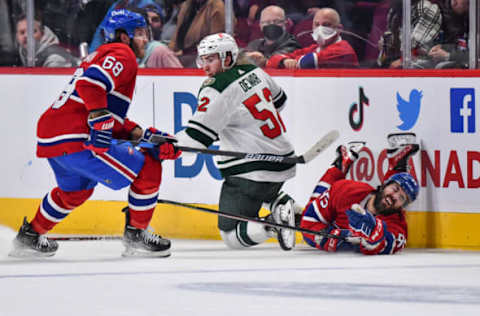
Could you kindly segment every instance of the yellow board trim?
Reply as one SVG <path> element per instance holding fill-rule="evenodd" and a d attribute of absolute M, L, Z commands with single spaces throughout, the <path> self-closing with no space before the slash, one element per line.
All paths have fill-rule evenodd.
<path fill-rule="evenodd" d="M 480 214 L 474 213 L 430 212 L 408 211 L 407 220 L 409 226 L 407 246 L 411 248 L 442 248 L 472 250 L 480 250 Z M 80 235 L 96 235 L 119 236 L 123 233 L 124 221 L 124 216 L 120 209 L 126 206 L 126 202 L 118 201 L 106 201 L 90 200 L 75 210 L 52 230 L 51 234 Z M 172 205 L 159 204 L 156 209 L 150 225 L 163 236 L 170 238 L 206 239 L 221 239 L 217 227 L 217 219 L 216 215 Z M 35 215 L 41 199 L 0 198 L 0 224 L 18 230 L 24 216 L 30 221 Z M 216 205 L 197 205 L 216 209 Z M 301 242 L 301 236 L 297 233 L 297 241 Z"/>

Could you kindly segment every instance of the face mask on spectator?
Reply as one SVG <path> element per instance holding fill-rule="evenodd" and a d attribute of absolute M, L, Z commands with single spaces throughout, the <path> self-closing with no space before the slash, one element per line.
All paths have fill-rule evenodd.
<path fill-rule="evenodd" d="M 265 38 L 272 41 L 276 41 L 278 39 L 282 36 L 284 31 L 282 27 L 278 25 L 274 24 L 271 24 L 264 26 L 262 29 L 263 34 Z"/>
<path fill-rule="evenodd" d="M 315 41 L 321 46 L 323 46 L 331 39 L 337 35 L 336 29 L 333 28 L 320 25 L 321 26 L 319 26 L 313 30 L 312 36 Z"/>

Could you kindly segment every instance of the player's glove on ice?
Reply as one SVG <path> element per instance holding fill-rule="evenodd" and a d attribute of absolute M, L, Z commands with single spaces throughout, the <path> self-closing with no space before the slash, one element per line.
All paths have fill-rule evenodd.
<path fill-rule="evenodd" d="M 341 237 L 340 239 L 317 236 L 321 238 L 318 243 L 319 247 L 320 248 L 326 251 L 332 252 L 341 251 L 346 251 L 355 250 L 356 246 L 349 242 L 348 238 L 352 237 L 352 232 L 347 229 L 340 229 L 336 228 L 332 225 L 328 225 L 323 231 L 328 234 L 335 235 Z"/>
<path fill-rule="evenodd" d="M 145 129 L 141 140 L 154 144 L 153 148 L 148 148 L 147 150 L 151 156 L 160 161 L 165 160 L 174 160 L 178 158 L 182 153 L 180 150 L 176 149 L 173 143 L 177 142 L 176 138 L 172 136 L 167 133 L 162 132 L 152 127 Z"/>
<path fill-rule="evenodd" d="M 99 154 L 105 153 L 110 147 L 112 140 L 112 132 L 114 124 L 114 120 L 112 115 L 109 111 L 105 109 L 91 111 L 87 120 L 87 123 L 90 128 L 90 135 L 88 140 L 84 142 L 83 146 L 87 149 Z"/>

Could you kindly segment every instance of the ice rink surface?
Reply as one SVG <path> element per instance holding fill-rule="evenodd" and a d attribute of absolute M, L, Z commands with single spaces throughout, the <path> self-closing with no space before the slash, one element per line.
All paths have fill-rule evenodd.
<path fill-rule="evenodd" d="M 189 316 L 206 315 L 238 316 L 255 315 L 269 316 L 382 315 L 437 315 L 480 315 L 480 252 L 408 249 L 398 255 L 369 257 L 357 254 L 330 254 L 315 250 L 302 244 L 290 252 L 282 251 L 276 243 L 269 243 L 243 251 L 228 250 L 221 241 L 173 240 L 172 256 L 168 258 L 142 258 L 128 259 L 120 257 L 123 247 L 119 241 L 63 241 L 55 257 L 46 259 L 24 260 L 7 257 L 15 232 L 0 227 L 0 316 L 28 315 L 97 316 L 110 315 L 114 316 L 181 315 Z"/>

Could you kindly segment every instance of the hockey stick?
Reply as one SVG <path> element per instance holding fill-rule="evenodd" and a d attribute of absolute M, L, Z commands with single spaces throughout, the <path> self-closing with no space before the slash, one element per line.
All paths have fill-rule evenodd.
<path fill-rule="evenodd" d="M 230 151 L 216 150 L 174 145 L 176 148 L 185 152 L 193 152 L 214 155 L 218 155 L 234 157 L 252 160 L 256 160 L 290 164 L 299 164 L 297 163 L 305 164 L 317 157 L 322 152 L 338 139 L 339 135 L 338 130 L 332 130 L 324 136 L 303 154 L 299 156 L 287 157 L 281 155 L 257 153 L 247 153 Z M 151 143 L 140 141 L 134 141 L 116 140 L 117 144 L 128 142 L 135 146 L 146 147 L 151 147 L 163 142 L 171 141 L 169 138 L 161 136 L 154 135 Z"/>
<path fill-rule="evenodd" d="M 337 235 L 329 234 L 323 231 L 315 231 L 303 228 L 265 221 L 258 218 L 249 217 L 241 215 L 234 214 L 208 208 L 197 206 L 191 204 L 168 200 L 160 199 L 156 201 L 161 204 L 167 204 L 174 205 L 201 211 L 214 214 L 228 218 L 236 220 L 258 223 L 272 227 L 279 228 L 288 229 L 305 233 L 322 236 L 324 237 L 345 240 L 345 238 Z"/>
<path fill-rule="evenodd" d="M 108 235 L 56 235 L 52 235 L 48 234 L 48 238 L 51 239 L 58 241 L 103 241 L 118 240 L 122 240 L 122 236 Z"/>

